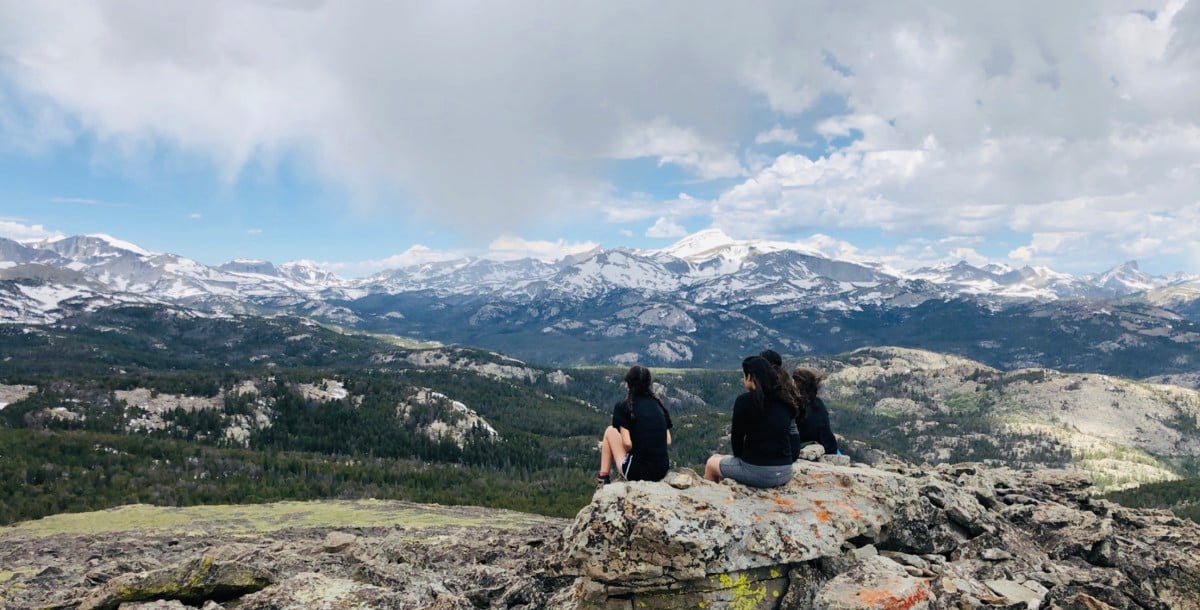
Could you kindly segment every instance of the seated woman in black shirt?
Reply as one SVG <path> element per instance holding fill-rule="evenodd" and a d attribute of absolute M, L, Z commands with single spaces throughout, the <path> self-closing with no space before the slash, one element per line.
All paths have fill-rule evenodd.
<path fill-rule="evenodd" d="M 764 488 L 783 485 L 791 479 L 793 461 L 789 432 L 796 413 L 793 396 L 782 387 L 771 363 L 759 356 L 753 356 L 742 361 L 743 382 L 747 392 L 737 398 L 734 405 L 731 432 L 732 456 L 712 455 L 705 465 L 705 478 L 712 481 L 730 478 L 748 486 Z"/>
<path fill-rule="evenodd" d="M 822 445 L 826 454 L 838 454 L 837 440 L 831 429 L 828 410 L 822 400 L 817 395 L 824 375 L 815 370 L 801 367 L 794 370 L 792 377 L 802 403 L 802 415 L 796 419 L 799 445 L 816 442 Z"/>
<path fill-rule="evenodd" d="M 652 391 L 651 373 L 646 367 L 635 365 L 629 369 L 624 379 L 627 386 L 627 397 L 614 406 L 611 426 L 607 428 L 601 443 L 601 460 L 596 482 L 601 485 L 611 483 L 610 467 L 615 463 L 624 478 L 629 481 L 640 480 L 659 481 L 665 476 L 669 468 L 668 448 L 671 443 L 671 421 L 669 412 L 662 402 Z"/>

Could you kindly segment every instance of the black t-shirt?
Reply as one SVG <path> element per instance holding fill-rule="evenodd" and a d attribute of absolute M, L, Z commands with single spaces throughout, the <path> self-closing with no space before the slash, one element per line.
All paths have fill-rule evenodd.
<path fill-rule="evenodd" d="M 767 396 L 762 411 L 755 405 L 753 393 L 747 392 L 737 398 L 734 405 L 731 432 L 731 443 L 733 455 L 752 465 L 771 466 L 789 464 L 793 462 L 791 445 L 789 434 L 793 419 L 791 410 L 777 397 Z"/>
<path fill-rule="evenodd" d="M 805 416 L 797 421 L 799 437 L 801 444 L 809 442 L 819 442 L 824 448 L 826 454 L 835 454 L 838 449 L 837 440 L 831 430 L 828 411 L 821 398 L 816 398 L 813 404 L 807 408 Z"/>
<path fill-rule="evenodd" d="M 638 463 L 648 467 L 658 466 L 664 469 L 669 468 L 669 460 L 667 440 L 667 430 L 671 429 L 672 425 L 669 415 L 654 398 L 643 396 L 634 398 L 632 403 L 634 418 L 630 418 L 629 410 L 624 399 L 613 406 L 612 425 L 619 430 L 623 428 L 629 430 L 632 446 L 630 452 Z"/>

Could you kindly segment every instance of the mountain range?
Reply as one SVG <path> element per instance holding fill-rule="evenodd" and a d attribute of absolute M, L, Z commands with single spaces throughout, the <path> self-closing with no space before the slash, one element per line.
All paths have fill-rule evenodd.
<path fill-rule="evenodd" d="M 183 307 L 203 315 L 286 314 L 364 330 L 490 348 L 545 363 L 644 363 L 694 366 L 731 365 L 742 355 L 769 345 L 788 354 L 834 353 L 869 345 L 903 345 L 955 353 L 1003 368 L 1034 365 L 1135 375 L 1196 371 L 1196 344 L 1200 339 L 1200 276 L 1152 277 L 1131 261 L 1102 273 L 1077 277 L 1040 267 L 958 264 L 899 271 L 878 263 L 837 259 L 781 242 L 735 240 L 716 230 L 706 230 L 659 250 L 596 249 L 551 263 L 532 259 L 506 261 L 472 258 L 407 266 L 356 279 L 341 278 L 310 262 L 232 261 L 214 268 L 176 254 L 152 252 L 108 235 L 83 235 L 31 243 L 0 239 L 0 322 L 32 325 L 70 322 L 71 317 L 120 304 Z"/>

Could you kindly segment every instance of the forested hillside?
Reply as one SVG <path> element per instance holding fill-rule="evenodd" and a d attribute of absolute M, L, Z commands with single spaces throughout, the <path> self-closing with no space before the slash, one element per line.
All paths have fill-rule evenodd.
<path fill-rule="evenodd" d="M 598 459 L 596 443 L 615 402 L 624 397 L 621 367 L 556 368 L 535 366 L 496 353 L 457 347 L 414 349 L 379 337 L 349 334 L 297 318 L 197 318 L 166 307 L 108 309 L 89 326 L 0 326 L 0 523 L 67 511 L 89 510 L 134 502 L 179 505 L 315 498 L 392 498 L 453 504 L 469 503 L 569 517 L 589 500 Z M 859 459 L 881 449 L 918 463 L 977 461 L 1024 468 L 1067 467 L 1083 469 L 1108 490 L 1196 475 L 1197 415 L 1200 405 L 1195 392 L 1099 375 L 1067 374 L 1045 369 L 1003 371 L 957 357 L 895 348 L 878 348 L 830 357 L 788 361 L 828 371 L 825 392 L 836 430 Z M 728 450 L 729 407 L 741 388 L 740 371 L 655 369 L 656 389 L 674 415 L 674 466 L 698 468 L 713 451 Z M 1191 510 L 1165 490 L 1190 489 L 1184 481 L 1118 497 Z"/>

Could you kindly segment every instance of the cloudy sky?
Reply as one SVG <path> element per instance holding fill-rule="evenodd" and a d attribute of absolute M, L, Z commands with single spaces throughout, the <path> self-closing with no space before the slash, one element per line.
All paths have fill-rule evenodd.
<path fill-rule="evenodd" d="M 662 247 L 693 231 L 716 227 L 737 238 L 795 241 L 834 255 L 885 261 L 899 268 L 956 260 L 1042 265 L 1074 273 L 1101 271 L 1131 258 L 1151 273 L 1200 272 L 1200 1 L 924 2 L 523 2 L 211 1 L 201 2 L 0 0 L 0 236 L 23 239 L 62 234 L 103 233 L 212 264 L 236 258 L 323 260 L 349 276 L 400 263 L 463 253 L 550 258 L 594 246 Z"/>

